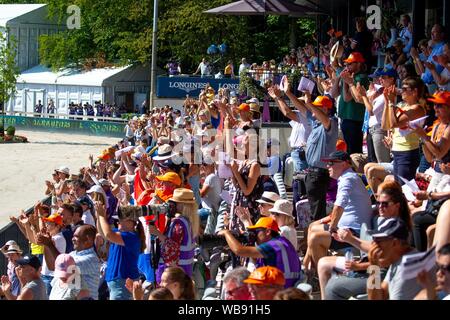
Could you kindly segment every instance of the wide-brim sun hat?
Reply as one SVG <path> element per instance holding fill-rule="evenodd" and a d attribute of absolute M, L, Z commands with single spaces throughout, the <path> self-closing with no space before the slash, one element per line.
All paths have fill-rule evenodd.
<path fill-rule="evenodd" d="M 183 188 L 178 188 L 174 190 L 172 198 L 169 199 L 169 201 L 172 201 L 182 203 L 196 203 L 195 197 L 193 191 L 189 189 Z"/>

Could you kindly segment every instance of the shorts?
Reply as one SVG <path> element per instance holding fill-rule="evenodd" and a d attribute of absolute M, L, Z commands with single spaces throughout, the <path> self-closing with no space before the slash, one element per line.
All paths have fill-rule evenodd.
<path fill-rule="evenodd" d="M 345 242 L 341 242 L 336 240 L 332 237 L 331 238 L 331 243 L 329 249 L 336 250 L 340 250 L 346 248 L 353 247 L 353 246 Z M 349 229 L 352 234 L 358 237 L 359 237 L 359 233 L 352 229 Z M 325 231 L 329 231 L 330 224 L 324 224 L 324 229 Z"/>

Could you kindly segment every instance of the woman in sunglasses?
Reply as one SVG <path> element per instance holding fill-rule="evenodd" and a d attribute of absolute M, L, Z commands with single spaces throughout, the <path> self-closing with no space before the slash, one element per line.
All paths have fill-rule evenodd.
<path fill-rule="evenodd" d="M 450 163 L 450 92 L 446 91 L 437 91 L 428 101 L 434 104 L 435 113 L 438 119 L 438 123 L 434 126 L 430 137 L 423 128 L 417 128 L 414 132 L 423 140 L 423 151 L 427 161 L 431 163 L 434 170 L 432 174 L 432 178 L 428 187 L 427 191 L 420 191 L 415 194 L 418 201 L 427 201 L 421 212 L 416 212 L 413 217 L 414 227 L 413 231 L 415 244 L 416 248 L 420 251 L 426 251 L 428 242 L 428 248 L 431 247 L 430 241 L 427 241 L 427 228 L 436 223 L 438 212 L 444 201 L 450 197 L 448 190 L 450 182 L 446 173 L 441 170 L 442 166 Z"/>
<path fill-rule="evenodd" d="M 344 257 L 330 256 L 324 257 L 319 260 L 318 267 L 318 271 L 322 300 L 346 300 L 357 295 L 366 293 L 367 285 L 367 275 L 366 271 L 370 264 L 367 258 L 367 252 L 369 251 L 371 244 L 370 236 L 366 234 L 362 231 L 359 238 L 352 234 L 350 230 L 340 229 L 337 233 L 336 240 L 347 243 L 361 250 L 362 255 L 359 261 L 346 262 Z M 377 199 L 378 215 L 373 217 L 371 226 L 366 226 L 366 229 L 375 229 L 387 219 L 394 218 L 399 218 L 405 222 L 409 230 L 411 230 L 411 221 L 409 207 L 400 185 L 394 181 L 391 181 L 380 184 Z M 352 275 L 343 274 L 344 271 L 352 271 Z"/>
<path fill-rule="evenodd" d="M 420 143 L 419 137 L 409 126 L 410 122 L 426 115 L 426 110 L 424 98 L 425 88 L 424 83 L 420 78 L 411 78 L 404 79 L 402 83 L 401 93 L 402 101 L 396 105 L 397 93 L 395 85 L 385 88 L 384 92 L 385 102 L 385 107 L 382 117 L 382 128 L 386 130 L 393 130 L 393 139 L 392 152 L 394 159 L 394 174 L 398 180 L 401 177 L 410 180 L 414 178 L 418 167 L 420 163 L 420 151 L 419 153 Z"/>

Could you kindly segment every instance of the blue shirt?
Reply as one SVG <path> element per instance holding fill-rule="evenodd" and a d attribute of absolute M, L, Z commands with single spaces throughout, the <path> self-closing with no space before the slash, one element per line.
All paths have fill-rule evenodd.
<path fill-rule="evenodd" d="M 82 280 L 86 285 L 90 292 L 90 297 L 96 300 L 98 299 L 98 292 L 100 280 L 100 269 L 101 265 L 100 260 L 97 255 L 93 247 L 88 249 L 80 251 L 73 251 L 69 254 L 73 257 L 76 264 L 80 271 Z"/>
<path fill-rule="evenodd" d="M 444 49 L 444 42 L 440 42 L 440 43 L 434 45 L 434 46 L 431 53 L 428 58 L 427 61 L 432 63 L 436 66 L 436 70 L 439 75 L 443 70 L 443 67 L 439 64 L 434 61 L 433 58 L 435 56 L 443 55 Z M 430 84 L 434 82 L 434 79 L 431 72 L 427 67 L 424 72 L 421 76 L 422 80 L 427 84 Z"/>
<path fill-rule="evenodd" d="M 139 277 L 139 273 L 137 265 L 141 246 L 140 240 L 138 234 L 134 232 L 119 232 L 124 242 L 124 246 L 113 243 L 111 243 L 108 258 L 105 279 L 106 281 L 110 281 L 118 279 L 128 279 L 126 278 L 136 279 Z M 113 232 L 118 232 L 118 229 L 113 229 Z"/>
<path fill-rule="evenodd" d="M 312 129 L 311 133 L 308 138 L 307 142 L 306 157 L 307 162 L 310 167 L 317 167 L 326 169 L 326 163 L 322 162 L 321 159 L 328 156 L 328 155 L 336 150 L 336 144 L 338 136 L 338 123 L 337 118 L 333 117 L 330 120 L 330 127 L 328 132 L 324 127 L 320 121 L 316 120 L 312 123 Z"/>
<path fill-rule="evenodd" d="M 66 241 L 66 249 L 65 253 L 69 253 L 74 249 L 73 246 L 72 237 L 73 239 L 73 232 L 71 227 L 70 225 L 61 230 L 62 234 Z"/>
<path fill-rule="evenodd" d="M 349 228 L 359 232 L 361 228 L 361 224 L 364 223 L 370 225 L 372 214 L 371 203 L 369 195 L 359 175 L 350 168 L 345 171 L 342 174 L 338 179 L 338 187 L 335 205 L 345 209 L 338 223 L 337 228 L 347 229 Z"/>

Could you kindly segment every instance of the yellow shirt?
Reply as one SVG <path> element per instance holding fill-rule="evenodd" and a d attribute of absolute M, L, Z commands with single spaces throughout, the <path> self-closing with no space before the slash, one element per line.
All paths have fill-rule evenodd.
<path fill-rule="evenodd" d="M 31 254 L 34 255 L 44 254 L 44 246 L 35 244 L 34 243 L 30 243 L 31 250 Z"/>
<path fill-rule="evenodd" d="M 400 133 L 401 128 L 394 128 L 392 137 L 393 141 L 392 151 L 410 151 L 418 149 L 420 146 L 420 138 L 417 134 L 413 133 L 412 132 L 404 136 Z M 398 104 L 398 107 L 404 110 L 406 105 L 406 104 L 402 102 Z M 410 127 L 404 129 L 407 130 L 411 131 Z"/>

